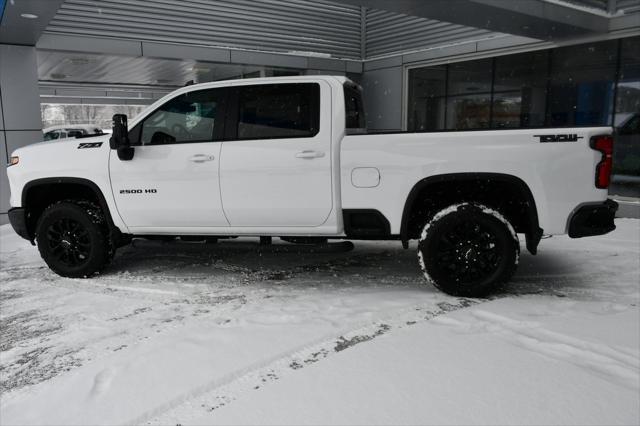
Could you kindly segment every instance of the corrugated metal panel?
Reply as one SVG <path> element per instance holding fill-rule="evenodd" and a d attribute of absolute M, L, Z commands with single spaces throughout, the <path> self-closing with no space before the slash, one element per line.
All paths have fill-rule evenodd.
<path fill-rule="evenodd" d="M 66 0 L 47 28 L 47 32 L 125 38 L 140 40 L 173 42 L 274 51 L 299 51 L 324 53 L 341 58 L 360 58 L 360 7 L 324 0 L 186 0 L 178 2 L 174 0 Z"/>
<path fill-rule="evenodd" d="M 622 10 L 626 14 L 636 13 L 640 13 L 640 0 L 617 0 L 617 3 L 616 3 L 618 10 Z"/>
<path fill-rule="evenodd" d="M 366 55 L 368 59 L 376 57 L 460 42 L 484 39 L 500 35 L 500 33 L 424 18 L 389 12 L 381 10 L 369 9 L 366 15 Z"/>

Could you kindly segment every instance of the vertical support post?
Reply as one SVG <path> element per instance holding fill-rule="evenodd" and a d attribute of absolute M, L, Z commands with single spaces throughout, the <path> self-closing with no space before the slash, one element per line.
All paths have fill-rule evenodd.
<path fill-rule="evenodd" d="M 16 149 L 43 140 L 40 101 L 38 86 L 37 61 L 35 46 L 0 44 L 0 155 L 2 164 L 6 164 L 12 152 Z M 7 175 L 3 170 L 0 174 L 0 225 L 8 221 L 7 213 L 9 208 L 9 187 Z"/>

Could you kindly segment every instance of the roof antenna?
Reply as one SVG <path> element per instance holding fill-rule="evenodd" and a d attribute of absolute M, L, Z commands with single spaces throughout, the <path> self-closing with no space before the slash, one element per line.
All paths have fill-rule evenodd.
<path fill-rule="evenodd" d="M 194 80 L 190 80 L 186 82 L 184 86 L 187 87 L 185 86 L 189 86 L 195 84 Z"/>

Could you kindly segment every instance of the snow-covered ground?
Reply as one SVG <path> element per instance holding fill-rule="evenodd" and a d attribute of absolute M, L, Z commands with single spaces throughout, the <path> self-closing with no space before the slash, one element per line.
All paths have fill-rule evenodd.
<path fill-rule="evenodd" d="M 100 277 L 89 280 L 62 279 L 48 270 L 30 244 L 13 234 L 8 225 L 0 228 L 0 424 L 589 424 L 640 424 L 640 220 L 618 219 L 618 230 L 606 236 L 576 240 L 560 237 L 543 240 L 538 257 L 523 252 L 519 269 L 508 291 L 487 301 L 448 297 L 423 283 L 414 250 L 402 250 L 398 242 L 356 242 L 356 250 L 345 253 L 320 253 L 282 243 L 259 248 L 254 241 L 227 241 L 214 245 L 138 241 L 118 253 L 113 265 Z"/>

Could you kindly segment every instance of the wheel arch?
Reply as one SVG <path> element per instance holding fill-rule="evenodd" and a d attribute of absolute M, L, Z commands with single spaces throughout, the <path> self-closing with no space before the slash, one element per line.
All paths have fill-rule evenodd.
<path fill-rule="evenodd" d="M 498 173 L 470 172 L 468 173 L 455 173 L 435 175 L 420 180 L 413 186 L 405 202 L 401 222 L 400 238 L 404 242 L 412 238 L 412 215 L 423 199 L 429 188 L 445 188 L 449 185 L 454 188 L 476 183 L 489 186 L 493 183 L 497 183 L 513 190 L 513 195 L 517 196 L 525 209 L 526 218 L 518 231 L 525 233 L 527 250 L 536 255 L 538 244 L 542 236 L 543 231 L 539 226 L 538 212 L 534 196 L 526 182 L 514 175 Z M 461 201 L 475 201 L 472 195 L 471 200 L 458 200 Z M 454 195 L 450 199 L 457 199 Z"/>
<path fill-rule="evenodd" d="M 35 234 L 35 228 L 39 217 L 45 208 L 52 203 L 66 199 L 76 199 L 81 198 L 96 201 L 103 212 L 109 228 L 111 232 L 120 232 L 113 220 L 109 206 L 103 193 L 99 186 L 94 182 L 88 179 L 73 177 L 52 177 L 35 179 L 26 183 L 23 188 L 21 196 L 21 206 L 27 210 L 27 230 L 31 239 L 33 239 Z"/>

